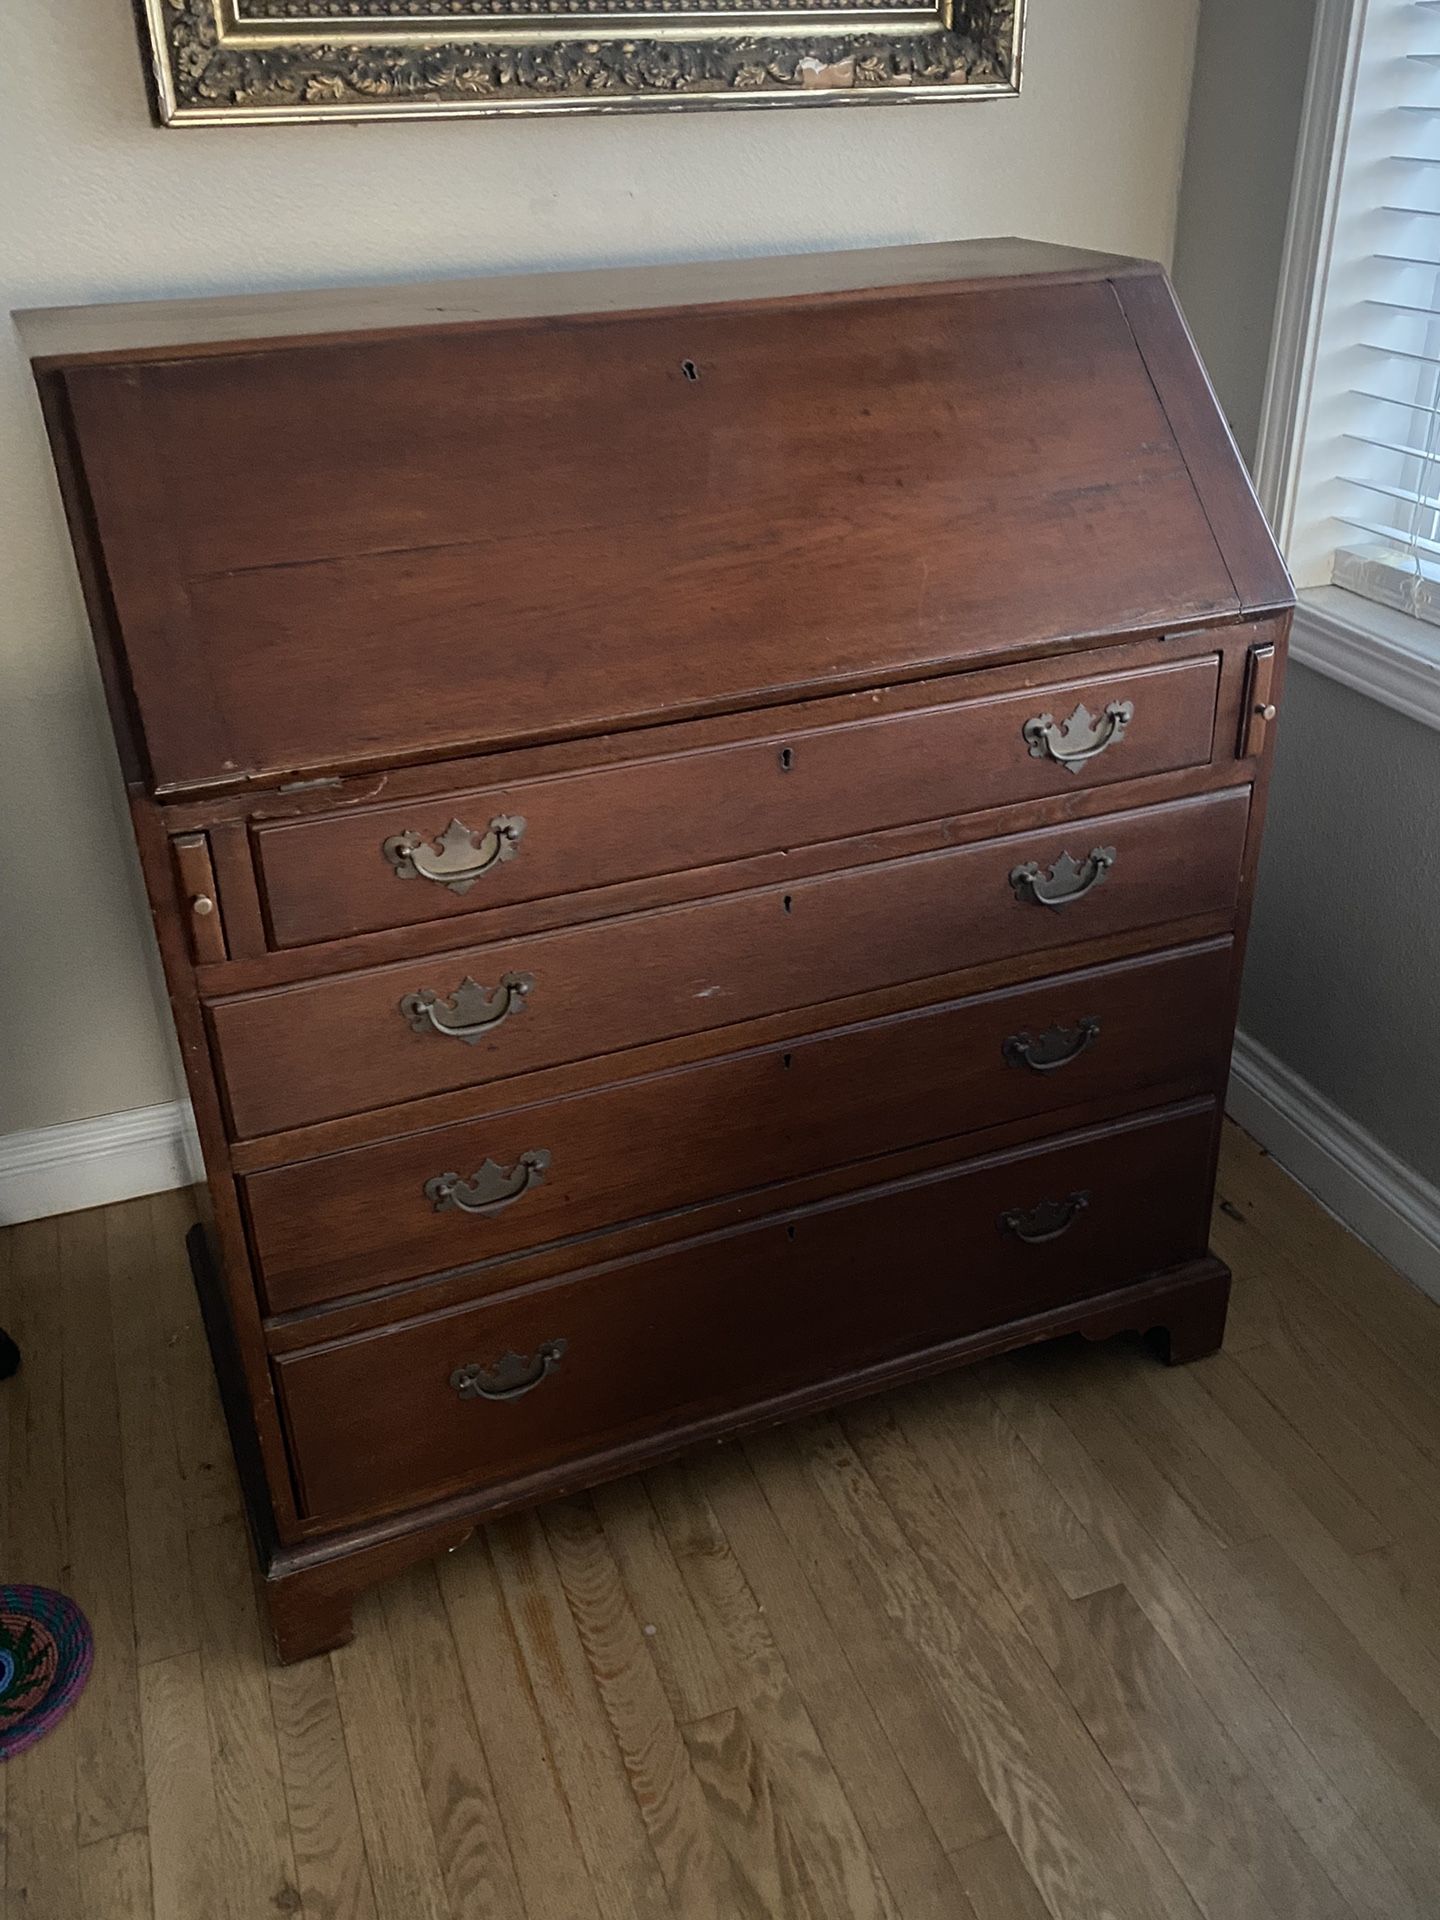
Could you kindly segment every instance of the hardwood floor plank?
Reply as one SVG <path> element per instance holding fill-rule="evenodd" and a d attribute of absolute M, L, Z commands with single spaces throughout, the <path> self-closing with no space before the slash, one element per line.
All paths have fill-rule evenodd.
<path fill-rule="evenodd" d="M 1085 1524 L 1103 1536 L 1123 1566 L 1127 1588 L 1257 1774 L 1268 1782 L 1276 1802 L 1329 1876 L 1366 1920 L 1434 1920 L 1399 1874 L 1360 1815 L 1349 1804 L 1202 1602 L 1146 1531 L 1128 1504 L 1041 1392 L 1032 1355 L 1007 1361 L 989 1384 L 1001 1410 Z"/>
<path fill-rule="evenodd" d="M 777 1794 L 775 1776 L 765 1757 L 763 1737 L 743 1709 L 728 1709 L 686 1726 L 684 1733 L 690 1760 L 710 1818 L 742 1885 L 744 1903 L 737 1911 L 794 1920 L 820 1920 L 825 1910 Z"/>
<path fill-rule="evenodd" d="M 59 1278 L 59 1228 L 53 1218 L 10 1229 L 11 1295 L 6 1327 L 22 1349 L 23 1366 L 0 1390 L 8 1428 L 7 1549 L 5 1580 L 66 1589 L 68 1560 L 63 1405 L 65 1327 Z M 6 1763 L 6 1886 L 8 1898 L 26 1920 L 71 1920 L 78 1908 L 77 1747 L 73 1713 L 44 1740 Z"/>
<path fill-rule="evenodd" d="M 1386 1543 L 1390 1536 L 1380 1522 L 1262 1392 L 1228 1353 L 1213 1356 L 1195 1376 L 1238 1434 L 1283 1480 L 1286 1497 L 1298 1500 L 1344 1551 L 1362 1554 Z"/>
<path fill-rule="evenodd" d="M 953 1869 L 900 1757 L 928 1732 L 919 1714 L 893 1715 L 893 1736 L 880 1711 L 892 1706 L 894 1691 L 861 1676 L 796 1554 L 800 1543 L 776 1519 L 761 1483 L 742 1449 L 731 1449 L 713 1463 L 706 1479 L 709 1500 L 855 1815 L 892 1898 L 904 1920 L 955 1920 L 959 1906 Z M 978 1805 L 992 1827 L 994 1816 L 952 1741 L 926 1748 L 950 1806 Z M 862 1630 L 861 1643 L 873 1646 L 888 1637 Z"/>
<path fill-rule="evenodd" d="M 324 1658 L 270 1669 L 268 1679 L 298 1887 L 306 1920 L 375 1920 L 374 1898 L 330 1663 Z"/>
<path fill-rule="evenodd" d="M 1426 1510 L 1425 1491 L 1439 1469 L 1388 1416 L 1346 1378 L 1343 1360 L 1331 1353 L 1314 1356 L 1297 1343 L 1266 1343 L 1239 1357 L 1237 1363 L 1246 1376 L 1378 1519 L 1390 1538 Z"/>
<path fill-rule="evenodd" d="M 352 1644 L 329 1655 L 375 1899 L 376 1920 L 452 1920 L 405 1715 L 405 1706 L 395 1671 L 380 1596 L 372 1591 L 361 1597 L 355 1608 L 356 1635 Z"/>
<path fill-rule="evenodd" d="M 966 1849 L 954 1857 L 955 1874 L 965 1893 L 975 1920 L 1055 1920 L 1006 1833 L 1001 1832 Z"/>
<path fill-rule="evenodd" d="M 1220 1161 L 1220 1193 L 1241 1210 L 1249 1223 L 1390 1358 L 1432 1404 L 1440 1401 L 1440 1320 L 1433 1302 L 1325 1212 L 1253 1141 L 1233 1126 L 1225 1128 Z"/>
<path fill-rule="evenodd" d="M 219 1882 L 218 1825 L 209 1728 L 200 1655 L 184 1654 L 141 1667 L 139 1678 L 154 1912 L 155 1920 L 196 1920 L 196 1916 L 223 1913 L 223 1890 Z"/>
<path fill-rule="evenodd" d="M 636 1612 L 642 1615 L 653 1659 L 679 1724 L 683 1725 L 735 1707 L 734 1694 L 676 1562 L 642 1479 L 637 1477 L 610 1483 L 595 1490 L 591 1497 Z"/>
<path fill-rule="evenodd" d="M 1211 1213 L 1210 1246 L 1230 1267 L 1233 1276 L 1222 1350 L 1234 1356 L 1267 1339 L 1274 1322 L 1275 1304 L 1265 1271 L 1265 1243 L 1255 1234 L 1244 1230 L 1244 1216 L 1240 1209 L 1222 1195 L 1217 1195 Z"/>
<path fill-rule="evenodd" d="M 1310 1920 L 1344 1920 L 1355 1912 L 1274 1803 L 1267 1784 L 1251 1769 L 1128 1591 L 1123 1586 L 1074 1601 L 1098 1650 L 1105 1698 L 1118 1701 L 1137 1740 L 1128 1758 L 1110 1749 L 1099 1730 L 1110 1709 L 1097 1703 L 1092 1729 L 1127 1788 L 1181 1867 L 1204 1910 L 1216 1920 L 1251 1910 L 1285 1918 L 1303 1913 Z"/>
<path fill-rule="evenodd" d="M 249 1542 L 240 1521 L 227 1521 L 191 1532 L 190 1553 L 200 1622 L 201 1660 L 212 1755 L 222 1896 L 220 1911 L 236 1920 L 250 1920 L 251 1914 L 294 1911 L 300 1901 L 262 1634 L 257 1612 Z"/>
<path fill-rule="evenodd" d="M 1001 1830 L 999 1816 L 984 1791 L 944 1703 L 934 1694 L 922 1656 L 875 1603 L 863 1569 L 853 1562 L 841 1528 L 815 1494 L 806 1465 L 787 1435 L 777 1433 L 746 1442 L 746 1450 L 779 1532 L 795 1554 L 840 1649 L 940 1846 L 948 1853 L 962 1851 Z"/>
<path fill-rule="evenodd" d="M 1440 1464 L 1440 1396 L 1433 1382 L 1419 1384 L 1373 1339 L 1373 1329 L 1348 1313 L 1298 1260 L 1259 1233 L 1241 1209 L 1217 1212 L 1216 1252 L 1236 1264 L 1244 1264 L 1261 1277 L 1268 1310 L 1264 1339 L 1253 1344 L 1297 1353 L 1325 1372 L 1335 1356 L 1344 1356 L 1338 1380 L 1345 1399 L 1399 1429 L 1430 1463 Z"/>
<path fill-rule="evenodd" d="M 676 1914 L 697 1920 L 766 1920 L 766 1909 L 754 1902 L 744 1879 L 714 1829 L 682 1735 L 593 1506 L 586 1499 L 556 1502 L 543 1513 L 544 1530 L 618 1751 Z"/>
<path fill-rule="evenodd" d="M 470 1702 L 487 1760 L 528 1920 L 598 1920 L 598 1909 L 585 1863 L 547 1745 L 542 1720 L 520 1647 L 501 1595 L 487 1540 L 482 1537 L 439 1563 L 439 1581 Z"/>
<path fill-rule="evenodd" d="M 1304 1913 L 1311 1920 L 1346 1920 L 1354 1911 L 1329 1881 L 1123 1584 L 1070 1600 L 990 1471 L 1009 1451 L 996 1445 L 995 1427 L 946 1385 L 906 1398 L 897 1410 L 899 1422 L 963 1533 L 968 1535 L 1127 1792 L 1206 1914 L 1230 1916 Z"/>
<path fill-rule="evenodd" d="M 153 1910 L 148 1832 L 132 1831 L 83 1846 L 79 1855 L 80 1912 L 84 1920 L 151 1920 Z"/>
<path fill-rule="evenodd" d="M 1183 1424 L 1195 1441 L 1215 1457 L 1224 1459 L 1231 1477 L 1244 1488 L 1254 1510 L 1264 1517 L 1269 1533 L 1373 1662 L 1427 1725 L 1432 1735 L 1440 1735 L 1440 1647 L 1426 1635 L 1417 1633 L 1390 1595 L 1378 1590 L 1368 1572 L 1311 1512 L 1281 1472 L 1281 1458 L 1255 1447 L 1232 1422 L 1209 1389 L 1212 1362 L 1166 1383 L 1164 1418 Z M 1153 1379 L 1140 1378 L 1141 1391 L 1153 1402 L 1158 1392 Z"/>
<path fill-rule="evenodd" d="M 1267 1540 L 1219 1553 L 1200 1522 L 1154 1466 L 1149 1432 L 1138 1440 L 1113 1409 L 1118 1383 L 1102 1393 L 1100 1373 L 1055 1367 L 1049 1375 L 1050 1395 L 1074 1437 L 1098 1463 L 1152 1534 L 1163 1539 L 1181 1574 L 1213 1617 L 1221 1617 L 1237 1650 L 1327 1772 L 1332 1783 L 1380 1841 L 1393 1866 L 1417 1896 L 1440 1882 L 1440 1745 L 1278 1547 Z M 1326 1678 L 1322 1684 L 1314 1669 L 1323 1652 Z M 1425 1803 L 1432 1778 L 1437 1784 L 1433 1806 Z"/>
<path fill-rule="evenodd" d="M 705 1475 L 689 1468 L 668 1468 L 647 1477 L 652 1497 L 699 1610 L 742 1698 L 737 1727 L 744 1731 L 749 1752 L 744 1789 L 775 1837 L 774 1862 L 784 1877 L 788 1905 L 780 1911 L 836 1920 L 894 1919 L 894 1906 L 859 1823 L 781 1655 L 768 1624 L 705 1494 Z"/>
<path fill-rule="evenodd" d="M 918 1391 L 902 1403 L 915 1414 L 953 1423 L 976 1458 L 983 1460 L 985 1478 L 1006 1518 L 1021 1532 L 1029 1551 L 1043 1563 L 1068 1598 L 1077 1599 L 1121 1583 L 1121 1564 L 1106 1542 L 1081 1523 L 1061 1493 L 999 1411 L 987 1389 L 991 1373 L 983 1366 L 967 1379 L 963 1375 Z"/>
<path fill-rule="evenodd" d="M 486 1761 L 432 1565 L 420 1565 L 383 1588 L 380 1595 L 389 1632 L 391 1650 L 450 1907 L 455 1915 L 484 1914 L 487 1920 L 526 1920 Z"/>
<path fill-rule="evenodd" d="M 843 1433 L 828 1421 L 809 1430 L 803 1442 L 818 1489 L 845 1524 L 854 1549 L 868 1561 L 892 1619 L 928 1656 L 933 1684 L 950 1700 L 975 1770 L 1024 1864 L 1052 1910 L 1070 1916 L 1125 1916 L 1143 1920 L 1169 1915 L 1195 1920 L 1197 1905 L 1095 1748 L 1088 1733 L 972 1548 L 947 1521 L 947 1507 L 883 1405 L 857 1411 Z"/>
<path fill-rule="evenodd" d="M 124 1484 L 111 1321 L 106 1215 L 100 1210 L 64 1216 L 59 1223 L 58 1251 L 65 1330 L 63 1379 L 68 1550 L 67 1588 L 89 1618 L 99 1652 L 86 1691 L 74 1710 L 77 1836 L 81 1846 L 144 1826 L 146 1817 Z"/>
<path fill-rule="evenodd" d="M 136 1656 L 138 1664 L 198 1650 L 199 1638 L 189 1563 L 183 1475 L 170 1386 L 169 1329 L 160 1316 L 155 1274 L 155 1209 L 149 1198 L 106 1210 L 106 1253 L 110 1282 L 112 1332 L 124 1483 Z"/>
<path fill-rule="evenodd" d="M 3 1386 L 9 1480 L 6 1503 L 7 1579 L 58 1586 L 67 1557 L 63 1368 L 65 1328 L 59 1274 L 59 1225 L 50 1218 L 9 1229 L 12 1297 L 7 1326 L 24 1355 L 20 1371 Z"/>
<path fill-rule="evenodd" d="M 1440 1647 L 1440 1555 L 1436 1549 L 1431 1529 L 1427 1526 L 1419 1534 L 1396 1540 L 1379 1549 L 1357 1557 L 1356 1564 L 1373 1589 L 1376 1604 L 1387 1622 L 1397 1622 L 1399 1630 L 1413 1637 L 1418 1631 L 1426 1648 Z"/>
<path fill-rule="evenodd" d="M 545 1732 L 546 1743 L 566 1801 L 601 1916 L 609 1920 L 670 1920 L 672 1910 L 644 1818 L 636 1802 L 538 1516 L 530 1513 L 489 1529 L 490 1551 L 511 1626 Z"/>
<path fill-rule="evenodd" d="M 42 1741 L 4 1764 L 8 1775 L 6 1805 L 8 1826 L 6 1897 L 21 1920 L 74 1920 L 79 1907 L 79 1849 L 76 1842 L 76 1741 L 72 1715 L 58 1724 Z"/>

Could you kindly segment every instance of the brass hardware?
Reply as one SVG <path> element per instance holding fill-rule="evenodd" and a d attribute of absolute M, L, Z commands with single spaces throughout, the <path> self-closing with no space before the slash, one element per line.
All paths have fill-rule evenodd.
<path fill-rule="evenodd" d="M 1007 1211 L 999 1217 L 999 1227 L 1028 1244 L 1044 1244 L 1060 1238 L 1089 1206 L 1091 1197 L 1089 1191 L 1076 1191 L 1063 1200 L 1044 1200 L 1032 1208 Z"/>
<path fill-rule="evenodd" d="M 1072 774 L 1122 740 L 1134 716 L 1134 704 L 1127 700 L 1111 702 L 1100 716 L 1094 716 L 1082 702 L 1062 727 L 1047 713 L 1027 720 L 1021 730 L 1032 758 L 1049 758 Z"/>
<path fill-rule="evenodd" d="M 526 824 L 523 816 L 496 815 L 484 830 L 471 829 L 454 816 L 439 838 L 429 842 L 411 830 L 383 841 L 382 852 L 400 879 L 420 878 L 442 885 L 460 896 L 493 867 L 516 857 Z"/>
<path fill-rule="evenodd" d="M 515 1400 L 532 1391 L 558 1366 L 567 1349 L 568 1342 L 562 1337 L 542 1343 L 532 1360 L 508 1350 L 491 1370 L 473 1363 L 456 1368 L 450 1376 L 450 1385 L 462 1399 L 481 1398 L 492 1401 Z"/>
<path fill-rule="evenodd" d="M 475 1045 L 510 1015 L 522 1012 L 535 979 L 528 973 L 506 972 L 495 989 L 487 989 L 467 975 L 448 1000 L 431 988 L 423 988 L 403 998 L 398 1007 L 416 1033 L 431 1030 Z"/>
<path fill-rule="evenodd" d="M 207 916 L 214 912 L 215 904 L 211 897 L 202 894 L 194 897 L 191 903 L 192 913 L 202 917 Z"/>
<path fill-rule="evenodd" d="M 496 1213 L 513 1204 L 532 1187 L 541 1183 L 551 1163 L 551 1153 L 543 1148 L 523 1152 L 512 1168 L 506 1170 L 489 1158 L 468 1181 L 451 1171 L 428 1180 L 423 1191 L 437 1213 L 453 1208 L 472 1215 Z"/>
<path fill-rule="evenodd" d="M 1077 1059 L 1097 1041 L 1101 1030 L 1098 1018 L 1086 1015 L 1073 1028 L 1055 1027 L 1036 1036 L 1026 1032 L 1010 1036 L 1002 1044 L 1002 1055 L 1009 1065 L 1042 1074 L 1054 1073 Z"/>
<path fill-rule="evenodd" d="M 1252 648 L 1248 662 L 1238 751 L 1241 758 L 1256 757 L 1264 750 L 1270 726 L 1278 716 L 1278 709 L 1271 697 L 1277 666 L 1277 651 L 1273 642 Z"/>
<path fill-rule="evenodd" d="M 224 124 L 388 118 L 752 106 L 1013 96 L 1019 91 L 1024 0 L 929 0 L 909 7 L 895 0 L 830 0 L 829 6 L 796 7 L 791 0 L 754 0 L 740 20 L 719 0 L 679 0 L 660 10 L 649 0 L 555 0 L 546 8 L 504 0 L 453 0 L 445 7 L 412 0 L 225 0 L 142 0 L 146 70 L 159 123 Z"/>
<path fill-rule="evenodd" d="M 1116 848 L 1094 848 L 1083 863 L 1078 863 L 1065 851 L 1047 873 L 1035 861 L 1013 868 L 1009 879 L 1018 901 L 1040 905 L 1058 911 L 1100 885 L 1117 858 Z"/>

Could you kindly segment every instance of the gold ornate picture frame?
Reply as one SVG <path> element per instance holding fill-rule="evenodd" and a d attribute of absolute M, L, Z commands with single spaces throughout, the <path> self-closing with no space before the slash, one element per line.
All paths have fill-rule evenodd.
<path fill-rule="evenodd" d="M 1024 0 L 691 0 L 139 0 L 157 121 L 177 125 L 589 111 L 668 110 L 984 98 L 1019 92 Z"/>

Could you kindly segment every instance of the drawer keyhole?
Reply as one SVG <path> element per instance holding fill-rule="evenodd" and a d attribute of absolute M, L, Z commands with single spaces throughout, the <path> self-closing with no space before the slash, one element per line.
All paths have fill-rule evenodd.
<path fill-rule="evenodd" d="M 782 904 L 783 910 L 786 914 L 790 914 L 793 909 L 793 898 L 790 894 L 786 894 L 783 898 Z"/>
<path fill-rule="evenodd" d="M 782 771 L 791 771 L 794 764 L 794 750 L 788 746 L 781 749 L 778 756 L 779 764 Z"/>

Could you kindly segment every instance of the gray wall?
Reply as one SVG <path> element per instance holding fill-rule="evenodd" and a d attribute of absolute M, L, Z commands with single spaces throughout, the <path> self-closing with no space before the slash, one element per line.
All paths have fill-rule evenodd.
<path fill-rule="evenodd" d="M 1440 1185 L 1440 1022 L 1434 1005 L 1440 980 L 1440 735 L 1317 673 L 1292 668 L 1280 740 L 1242 1010 L 1242 1027 L 1413 1169 Z"/>
<path fill-rule="evenodd" d="M 1316 0 L 1202 0 L 1188 134 L 1172 274 L 1242 451 L 1252 458 L 1259 423 Z"/>
<path fill-rule="evenodd" d="M 1440 1022 L 1433 1007 L 1440 978 L 1440 734 L 1298 665 L 1290 671 L 1241 1015 L 1243 1029 L 1426 1179 L 1440 1184 Z M 1314 7 L 1308 0 L 1203 0 L 1176 248 L 1176 284 L 1244 452 L 1254 453 Z"/>

